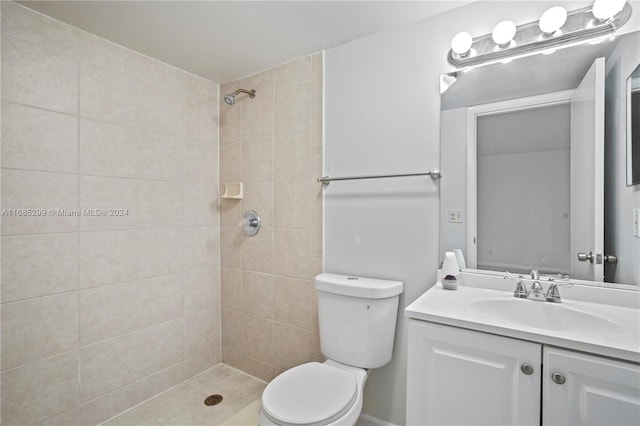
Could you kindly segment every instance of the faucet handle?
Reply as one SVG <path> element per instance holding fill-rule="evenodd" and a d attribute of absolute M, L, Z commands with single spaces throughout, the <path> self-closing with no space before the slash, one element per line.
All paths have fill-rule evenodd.
<path fill-rule="evenodd" d="M 562 286 L 563 287 L 573 287 L 573 284 L 569 283 L 556 283 L 554 279 L 552 278 L 548 279 L 552 282 L 549 287 L 546 296 L 546 301 L 556 303 L 561 303 L 562 299 L 559 293 L 558 287 Z M 566 278 L 567 282 L 569 278 Z"/>
<path fill-rule="evenodd" d="M 526 298 L 530 295 L 524 284 L 522 280 L 519 280 L 516 285 L 513 295 L 518 298 Z"/>

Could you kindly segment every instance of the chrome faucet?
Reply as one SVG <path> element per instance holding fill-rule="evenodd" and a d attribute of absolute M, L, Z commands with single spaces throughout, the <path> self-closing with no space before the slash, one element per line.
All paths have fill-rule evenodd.
<path fill-rule="evenodd" d="M 530 277 L 533 281 L 530 290 L 527 289 L 522 279 L 525 278 L 521 275 L 516 275 L 512 274 L 507 271 L 504 276 L 504 279 L 509 279 L 518 280 L 513 295 L 518 298 L 524 298 L 536 301 L 546 301 L 556 303 L 561 303 L 562 301 L 558 289 L 559 286 L 565 286 L 570 287 L 574 284 L 562 283 L 563 284 L 556 282 L 559 280 L 564 281 L 568 281 L 570 277 L 562 277 L 559 279 L 555 277 L 547 277 L 548 281 L 551 283 L 545 295 L 541 282 L 540 281 L 541 278 L 539 272 L 535 267 L 530 272 Z"/>
<path fill-rule="evenodd" d="M 532 280 L 534 280 L 531 286 L 531 290 L 527 298 L 532 300 L 539 301 L 545 301 L 546 299 L 543 293 L 543 287 L 539 281 L 540 275 L 537 269 L 533 268 L 530 272 L 530 276 Z"/>

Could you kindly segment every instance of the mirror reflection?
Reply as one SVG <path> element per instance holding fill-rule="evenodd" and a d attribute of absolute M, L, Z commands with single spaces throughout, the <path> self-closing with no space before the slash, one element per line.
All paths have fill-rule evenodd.
<path fill-rule="evenodd" d="M 640 238 L 633 236 L 633 209 L 640 207 L 640 192 L 626 186 L 626 115 L 620 105 L 625 106 L 628 77 L 640 63 L 640 34 L 636 32 L 618 37 L 615 41 L 594 45 L 574 46 L 550 55 L 539 55 L 444 76 L 440 83 L 450 87 L 441 96 L 441 170 L 446 178 L 441 181 L 441 253 L 462 247 L 469 268 L 496 271 L 527 272 L 534 267 L 547 274 L 568 274 L 575 278 L 589 281 L 634 284 L 640 284 Z"/>
<path fill-rule="evenodd" d="M 627 81 L 627 96 L 628 100 L 627 107 L 627 186 L 640 184 L 640 64 L 629 77 Z"/>

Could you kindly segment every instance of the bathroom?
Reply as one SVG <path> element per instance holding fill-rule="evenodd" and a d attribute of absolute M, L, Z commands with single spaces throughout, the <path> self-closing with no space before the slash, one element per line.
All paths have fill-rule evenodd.
<path fill-rule="evenodd" d="M 260 396 L 267 383 L 284 371 L 310 361 L 323 362 L 314 277 L 323 272 L 402 281 L 392 359 L 386 366 L 372 371 L 367 380 L 360 424 L 407 425 L 408 321 L 403 310 L 436 283 L 444 251 L 464 247 L 454 223 L 444 222 L 442 209 L 452 193 L 447 178 L 454 170 L 442 159 L 440 76 L 456 69 L 446 61 L 452 37 L 463 30 L 477 36 L 490 33 L 497 22 L 508 19 L 518 24 L 536 21 L 547 8 L 561 4 L 568 10 L 589 6 L 593 1 L 409 2 L 347 2 L 327 7 L 320 2 L 139 2 L 2 2 L 2 17 L 2 288 L 2 425 L 192 424 L 256 424 Z M 629 252 L 631 269 L 622 282 L 630 289 L 640 285 L 640 239 L 625 230 L 618 238 Z M 425 172 L 441 168 L 443 178 L 417 177 L 320 183 L 318 177 Z M 614 84 L 622 84 L 640 61 L 638 50 L 617 59 Z M 306 51 L 294 42 L 304 33 L 326 35 L 332 24 L 345 30 L 337 37 L 320 37 Z M 262 227 L 253 237 L 237 225 L 249 209 L 258 212 Z M 621 185 L 616 195 L 636 210 L 640 207 L 638 186 Z M 197 392 L 198 407 L 183 399 L 180 412 L 162 409 L 189 391 Z M 622 32 L 640 30 L 639 2 L 629 1 L 634 13 Z M 199 392 L 224 396 L 222 403 L 207 408 Z M 611 137 L 624 147 L 623 118 Z M 255 97 L 239 92 L 230 105 L 223 97 L 240 89 L 255 90 Z M 616 148 L 615 168 L 624 170 L 625 150 Z M 216 36 L 221 54 L 214 54 L 207 38 Z M 22 208 L 34 209 L 29 217 L 10 213 Z M 242 182 L 242 195 L 230 184 Z M 455 236 L 450 245 L 442 234 Z M 243 423 L 242 413 L 255 421 Z"/>

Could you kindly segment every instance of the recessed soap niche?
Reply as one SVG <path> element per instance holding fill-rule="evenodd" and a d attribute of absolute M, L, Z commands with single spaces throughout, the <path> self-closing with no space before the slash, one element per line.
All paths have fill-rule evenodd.
<path fill-rule="evenodd" d="M 232 182 L 227 184 L 226 182 L 224 192 L 221 197 L 224 199 L 243 199 L 243 182 Z"/>

